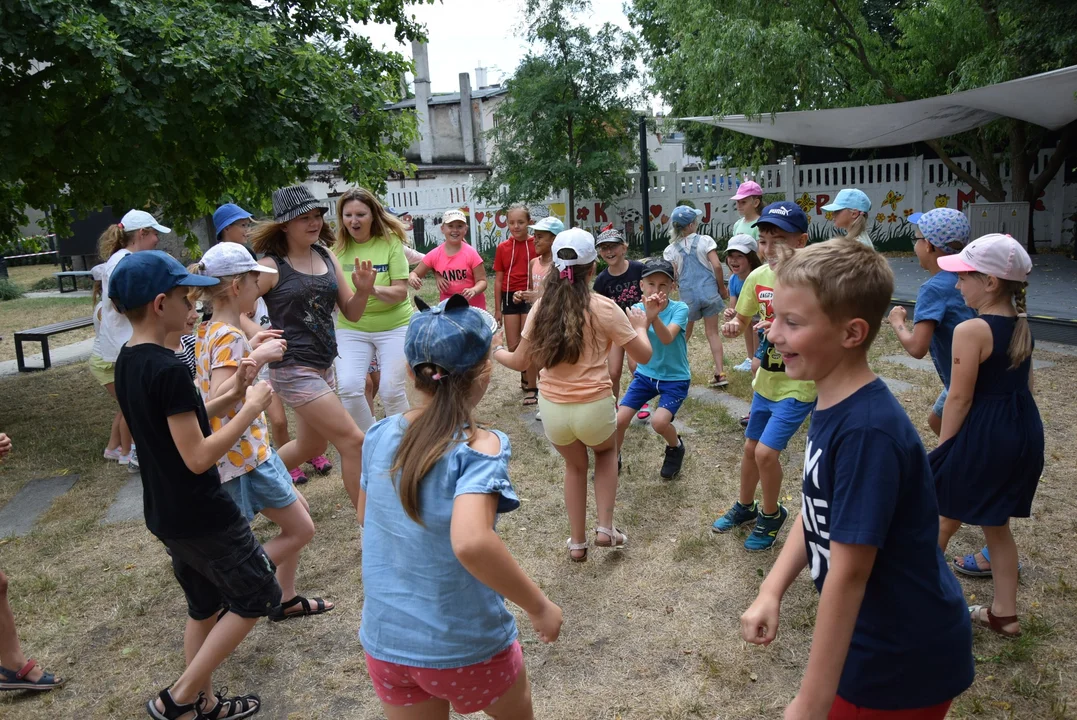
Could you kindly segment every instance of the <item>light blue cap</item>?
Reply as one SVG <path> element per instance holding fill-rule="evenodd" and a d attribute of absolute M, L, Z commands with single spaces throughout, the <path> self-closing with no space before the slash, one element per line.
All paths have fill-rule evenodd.
<path fill-rule="evenodd" d="M 686 205 L 682 205 L 675 208 L 670 215 L 670 223 L 675 226 L 680 227 L 685 227 L 695 221 L 702 216 L 703 212 L 695 208 Z"/>
<path fill-rule="evenodd" d="M 863 212 L 868 212 L 871 208 L 871 201 L 867 194 L 860 190 L 855 188 L 847 188 L 841 190 L 833 202 L 822 207 L 822 210 L 829 212 L 835 212 L 844 209 L 851 209 Z"/>

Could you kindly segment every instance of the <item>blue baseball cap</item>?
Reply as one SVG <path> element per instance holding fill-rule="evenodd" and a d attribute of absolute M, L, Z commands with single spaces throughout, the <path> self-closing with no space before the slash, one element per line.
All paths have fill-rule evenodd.
<path fill-rule="evenodd" d="M 411 213 L 409 209 L 400 209 L 393 207 L 385 207 L 386 211 L 390 214 L 398 218 Z"/>
<path fill-rule="evenodd" d="M 851 209 L 863 212 L 868 212 L 871 208 L 871 200 L 863 191 L 853 188 L 847 188 L 839 191 L 838 195 L 833 202 L 822 207 L 822 211 L 833 212 L 844 209 Z"/>
<path fill-rule="evenodd" d="M 218 239 L 222 231 L 235 222 L 242 219 L 251 218 L 252 215 L 237 205 L 232 203 L 227 203 L 217 208 L 213 215 L 213 221 L 216 235 Z"/>
<path fill-rule="evenodd" d="M 963 246 L 969 243 L 971 235 L 971 229 L 970 224 L 963 212 L 950 208 L 944 207 L 933 209 L 925 213 L 914 213 L 908 218 L 909 223 L 917 225 L 926 240 L 932 245 L 945 253 L 950 254 L 958 251 L 949 246 L 955 242 Z"/>
<path fill-rule="evenodd" d="M 419 311 L 411 316 L 405 338 L 404 351 L 409 366 L 413 368 L 423 364 L 433 364 L 451 373 L 463 372 L 475 366 L 489 354 L 493 331 L 487 321 L 477 308 L 472 308 L 463 295 L 453 295 L 445 303 L 431 308 L 417 297 L 415 301 Z"/>
<path fill-rule="evenodd" d="M 695 221 L 702 216 L 703 212 L 695 208 L 684 205 L 675 207 L 670 216 L 670 223 L 679 227 L 685 227 Z"/>
<path fill-rule="evenodd" d="M 781 201 L 766 206 L 763 210 L 761 217 L 754 223 L 752 227 L 769 224 L 777 227 L 784 231 L 790 232 L 805 233 L 808 229 L 809 219 L 803 210 L 796 203 L 788 201 Z"/>
<path fill-rule="evenodd" d="M 148 304 L 161 294 L 166 293 L 178 286 L 213 286 L 221 281 L 217 278 L 192 274 L 176 259 L 164 252 L 155 250 L 147 250 L 129 254 L 120 260 L 109 279 L 109 297 L 123 310 L 130 310 Z"/>

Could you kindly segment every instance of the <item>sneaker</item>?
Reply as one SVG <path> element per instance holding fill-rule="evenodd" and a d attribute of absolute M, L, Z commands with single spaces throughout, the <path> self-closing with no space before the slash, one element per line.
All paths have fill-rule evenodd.
<path fill-rule="evenodd" d="M 330 473 L 333 468 L 332 463 L 323 455 L 319 455 L 319 456 L 312 458 L 309 462 L 317 473 L 321 475 L 326 475 Z"/>
<path fill-rule="evenodd" d="M 771 548 L 775 541 L 777 535 L 784 523 L 788 515 L 788 510 L 779 504 L 778 512 L 770 517 L 760 512 L 754 528 L 744 544 L 745 549 L 749 551 L 763 551 Z"/>
<path fill-rule="evenodd" d="M 753 502 L 750 506 L 746 506 L 737 501 L 733 505 L 723 516 L 715 521 L 712 526 L 712 531 L 716 533 L 726 533 L 740 526 L 756 521 L 759 514 L 757 502 Z"/>
<path fill-rule="evenodd" d="M 122 457 L 122 453 L 118 445 L 116 448 L 110 449 L 106 449 L 103 453 L 103 459 L 110 461 L 118 461 Z"/>
<path fill-rule="evenodd" d="M 685 452 L 685 447 L 683 442 L 678 435 L 678 446 L 674 447 L 666 446 L 665 453 L 665 458 L 660 473 L 662 480 L 672 480 L 678 475 L 681 469 Z"/>
<path fill-rule="evenodd" d="M 743 362 L 733 367 L 733 370 L 740 372 L 750 372 L 752 363 L 750 358 L 746 358 Z"/>
<path fill-rule="evenodd" d="M 134 447 L 128 454 L 120 454 L 117 460 L 118 464 L 122 466 L 127 466 L 130 462 L 131 457 L 135 454 Z"/>
<path fill-rule="evenodd" d="M 747 428 L 749 423 L 750 415 L 746 415 L 739 419 L 739 423 L 742 428 Z"/>
<path fill-rule="evenodd" d="M 128 458 L 127 468 L 129 473 L 136 474 L 140 472 L 136 449 L 133 445 Z"/>
<path fill-rule="evenodd" d="M 541 411 L 536 411 L 536 415 L 535 416 L 536 420 L 540 421 L 542 420 Z"/>
<path fill-rule="evenodd" d="M 307 477 L 299 467 L 298 467 L 288 471 L 291 477 L 294 484 L 305 484 L 309 481 Z"/>
<path fill-rule="evenodd" d="M 649 418 L 651 414 L 648 403 L 645 403 L 640 409 L 637 413 L 636 417 L 641 420 L 645 420 Z"/>

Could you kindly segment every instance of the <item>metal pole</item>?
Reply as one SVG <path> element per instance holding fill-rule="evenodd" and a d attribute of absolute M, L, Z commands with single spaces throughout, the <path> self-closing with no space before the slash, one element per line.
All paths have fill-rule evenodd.
<path fill-rule="evenodd" d="M 651 241 L 649 198 L 649 175 L 648 162 L 646 118 L 642 114 L 639 118 L 640 175 L 639 179 L 642 201 L 643 250 L 645 256 L 650 256 L 650 239 Z"/>

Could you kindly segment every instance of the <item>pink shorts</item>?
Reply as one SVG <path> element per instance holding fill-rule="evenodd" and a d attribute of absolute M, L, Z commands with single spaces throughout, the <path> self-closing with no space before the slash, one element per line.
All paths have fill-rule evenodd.
<path fill-rule="evenodd" d="M 290 365 L 269 369 L 269 381 L 274 391 L 284 403 L 293 408 L 300 407 L 335 391 L 336 383 L 334 365 L 324 370 L 298 365 Z"/>
<path fill-rule="evenodd" d="M 445 700 L 451 703 L 453 710 L 461 715 L 483 710 L 495 702 L 515 684 L 523 667 L 523 655 L 519 642 L 515 641 L 510 647 L 482 663 L 459 668 L 441 669 L 418 668 L 380 661 L 366 655 L 367 668 L 377 695 L 384 704 L 395 706 L 408 706 L 434 699 Z"/>

